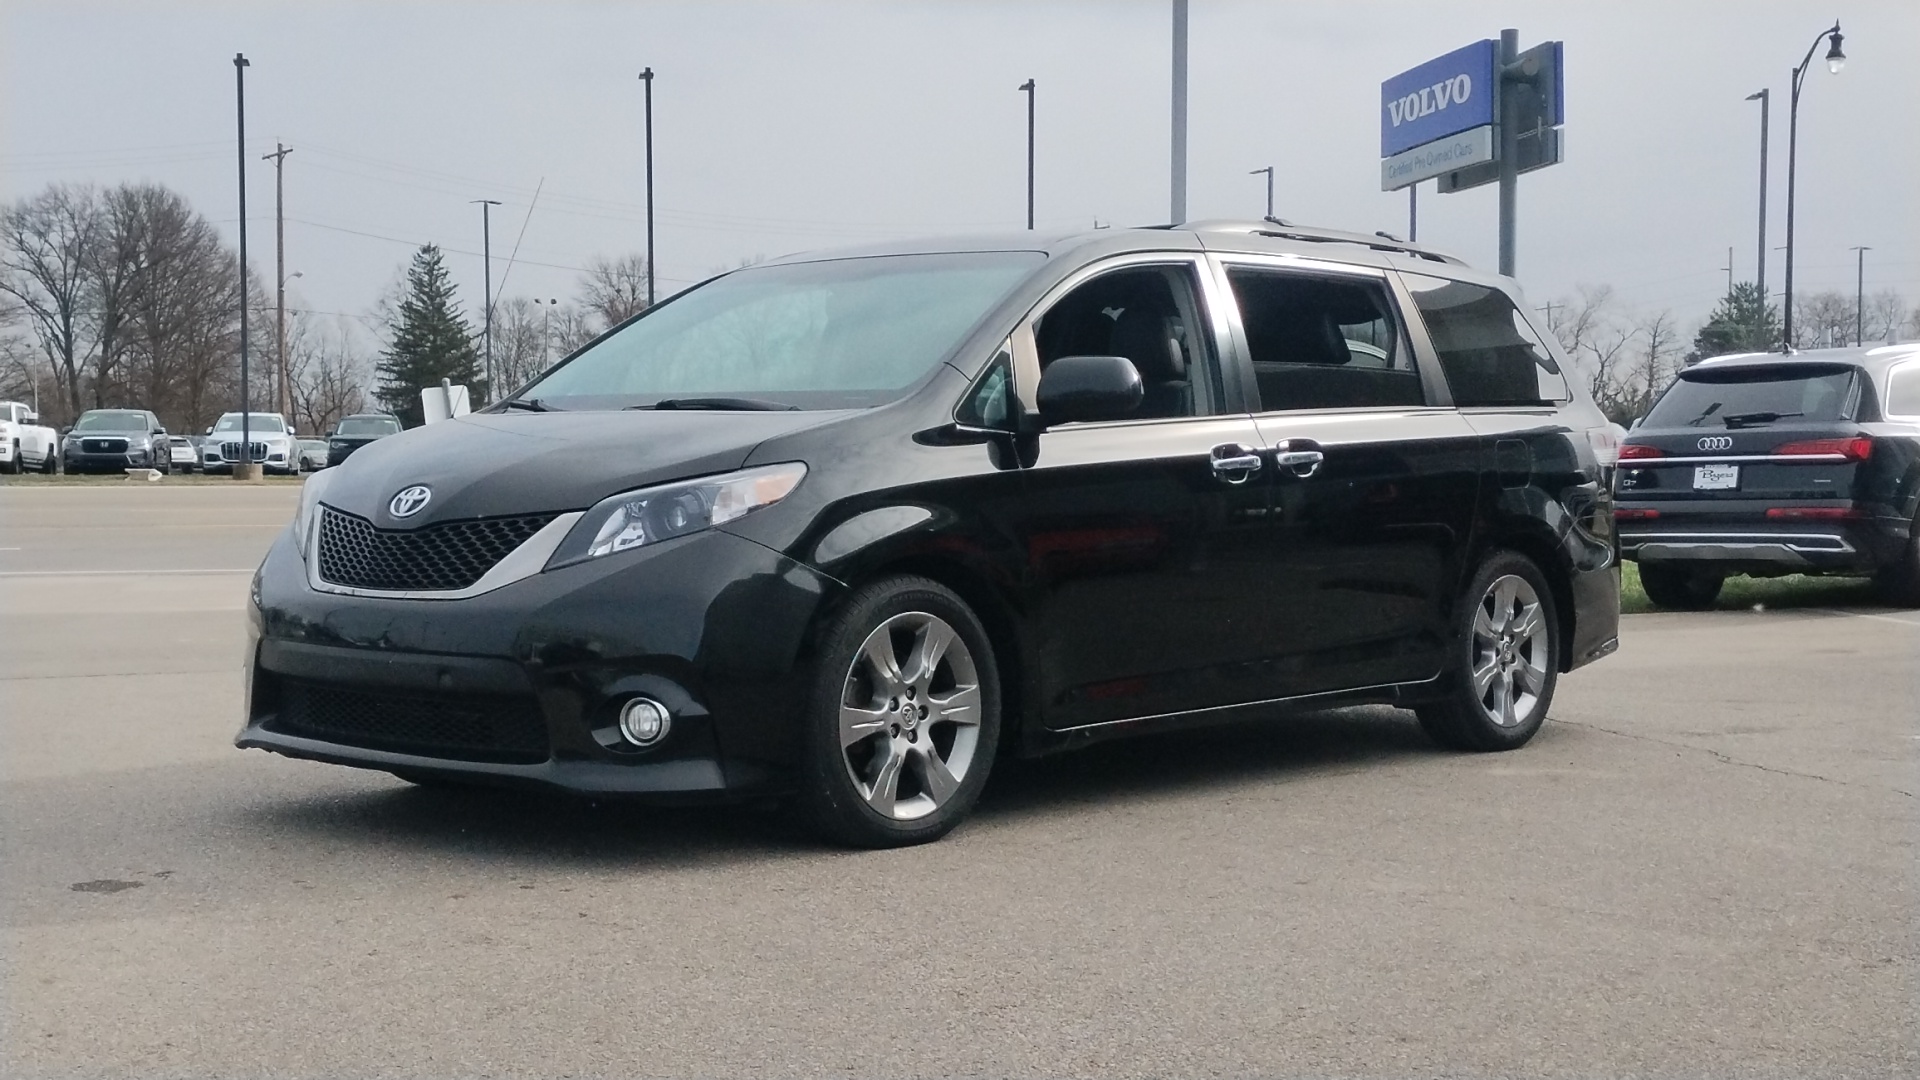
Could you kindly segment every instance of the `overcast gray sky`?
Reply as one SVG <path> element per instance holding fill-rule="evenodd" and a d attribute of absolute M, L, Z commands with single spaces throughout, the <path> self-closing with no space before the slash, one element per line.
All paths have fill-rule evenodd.
<path fill-rule="evenodd" d="M 654 68 L 658 272 L 668 291 L 748 258 L 890 237 L 1017 228 L 1024 223 L 1025 78 L 1038 80 L 1038 215 L 1042 229 L 1164 222 L 1168 209 L 1169 0 L 1095 3 L 461 3 L 15 2 L 4 7 L 0 197 L 17 198 L 53 181 L 158 180 L 179 189 L 232 236 L 236 229 L 233 53 L 247 53 L 250 251 L 261 277 L 272 277 L 272 165 L 259 157 L 286 141 L 287 259 L 298 304 L 363 317 L 419 242 L 441 243 L 473 313 L 481 294 L 479 198 L 494 198 L 495 283 L 524 221 L 528 224 L 505 293 L 567 298 L 588 259 L 643 248 L 642 66 Z M 1801 103 L 1797 288 L 1853 288 L 1853 245 L 1868 244 L 1868 289 L 1893 286 L 1920 303 L 1920 81 L 1914 77 L 1920 6 L 1912 0 L 1825 2 L 1192 2 L 1190 217 L 1257 216 L 1265 207 L 1260 166 L 1276 166 L 1278 213 L 1295 221 L 1405 233 L 1406 194 L 1379 192 L 1378 83 L 1403 69 L 1513 25 L 1525 47 L 1554 37 L 1566 41 L 1566 162 L 1521 179 L 1519 276 L 1536 304 L 1585 284 L 1613 284 L 1627 304 L 1699 318 L 1725 289 L 1729 245 L 1737 278 L 1751 279 L 1755 255 L 1759 107 L 1742 99 L 1764 86 L 1774 89 L 1769 245 L 1784 243 L 1788 70 L 1837 15 L 1846 33 L 1847 69 L 1830 76 L 1816 57 Z M 1490 268 L 1496 260 L 1494 188 L 1440 196 L 1423 185 L 1420 238 Z M 1768 286 L 1780 289 L 1780 252 L 1773 253 Z"/>

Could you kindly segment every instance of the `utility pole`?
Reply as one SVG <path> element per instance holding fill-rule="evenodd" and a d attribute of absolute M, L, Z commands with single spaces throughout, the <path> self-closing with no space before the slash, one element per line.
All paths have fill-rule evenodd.
<path fill-rule="evenodd" d="M 261 160 L 274 160 L 276 172 L 276 279 L 277 283 L 276 326 L 277 359 L 275 380 L 277 409 L 284 418 L 291 418 L 290 391 L 290 373 L 287 356 L 285 291 L 286 279 L 284 256 L 283 158 L 294 150 L 276 141 L 276 152 L 263 155 Z"/>
<path fill-rule="evenodd" d="M 232 466 L 235 480 L 251 480 L 253 475 L 250 429 L 248 292 L 247 234 L 244 102 L 244 71 L 250 62 L 240 53 L 236 53 L 233 61 L 236 71 L 236 104 L 238 147 L 239 259 L 241 425 L 240 461 Z"/>
<path fill-rule="evenodd" d="M 1856 345 L 1864 345 L 1864 253 L 1873 249 L 1867 246 L 1857 246 L 1852 248 L 1857 254 L 1856 317 Z"/>
<path fill-rule="evenodd" d="M 1728 250 L 1727 265 L 1723 268 L 1727 274 L 1727 293 L 1730 297 L 1734 287 L 1733 264 L 1733 253 L 1734 249 L 1731 245 Z"/>
<path fill-rule="evenodd" d="M 652 69 L 648 66 L 639 76 L 645 87 L 645 167 L 646 189 L 647 277 L 647 299 L 649 309 L 655 304 L 655 286 L 656 276 L 655 265 L 653 159 L 652 86 L 654 76 Z"/>
<path fill-rule="evenodd" d="M 1764 308 L 1767 298 L 1765 271 L 1767 261 L 1766 246 L 1768 167 L 1768 145 L 1770 90 L 1763 88 L 1745 100 L 1759 100 L 1761 107 L 1759 206 L 1758 221 L 1758 244 L 1756 282 Z"/>
<path fill-rule="evenodd" d="M 1035 109 L 1036 83 L 1034 79 L 1030 78 L 1017 89 L 1028 95 L 1027 154 L 1027 230 L 1032 231 L 1035 227 Z"/>
<path fill-rule="evenodd" d="M 498 200 L 478 199 L 469 201 L 483 206 L 483 279 L 484 285 L 483 334 L 486 375 L 489 401 L 492 397 L 494 372 L 491 348 L 491 334 L 493 311 L 490 271 L 490 206 L 501 204 Z"/>
<path fill-rule="evenodd" d="M 1182 224 L 1187 218 L 1187 100 L 1188 70 L 1188 0 L 1172 0 L 1171 172 L 1171 224 Z"/>

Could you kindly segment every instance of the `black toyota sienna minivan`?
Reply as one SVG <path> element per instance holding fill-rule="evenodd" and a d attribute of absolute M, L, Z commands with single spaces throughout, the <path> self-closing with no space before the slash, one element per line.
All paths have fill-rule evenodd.
<path fill-rule="evenodd" d="M 254 578 L 245 747 L 394 773 L 410 782 L 524 784 L 598 796 L 783 798 L 829 839 L 884 847 L 935 839 L 968 814 L 1001 753 L 1040 754 L 1119 735 L 1358 702 L 1408 706 L 1440 745 L 1469 751 L 1519 748 L 1543 724 L 1558 676 L 1615 649 L 1619 594 L 1610 479 L 1615 436 L 1505 280 L 1391 238 L 1304 229 L 1267 221 L 911 245 L 786 259 L 715 277 L 615 328 L 491 409 L 378 440 L 307 482 L 296 518 Z"/>

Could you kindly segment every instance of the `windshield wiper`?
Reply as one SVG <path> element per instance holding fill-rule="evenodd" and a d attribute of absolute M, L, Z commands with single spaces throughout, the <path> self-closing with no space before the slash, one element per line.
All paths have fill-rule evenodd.
<path fill-rule="evenodd" d="M 702 409 L 740 411 L 800 411 L 800 406 L 762 399 L 735 397 L 687 397 L 664 399 L 650 405 L 631 406 L 632 409 L 675 410 Z"/>
<path fill-rule="evenodd" d="M 1696 426 L 1704 421 L 1721 407 L 1725 403 L 1716 401 L 1705 409 L 1695 418 L 1687 422 L 1687 426 Z"/>
<path fill-rule="evenodd" d="M 1784 418 L 1805 416 L 1803 412 L 1753 411 L 1755 412 L 1728 414 L 1721 418 L 1727 428 L 1734 428 L 1771 423 Z"/>
<path fill-rule="evenodd" d="M 511 398 L 500 403 L 503 408 L 511 410 L 515 409 L 535 412 L 564 411 L 551 406 L 536 398 Z"/>

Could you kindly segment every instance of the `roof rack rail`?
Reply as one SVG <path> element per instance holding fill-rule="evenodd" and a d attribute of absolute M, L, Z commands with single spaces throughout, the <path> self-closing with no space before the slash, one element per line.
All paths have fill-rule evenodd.
<path fill-rule="evenodd" d="M 1275 216 L 1253 221 L 1214 220 L 1191 223 L 1183 227 L 1203 232 L 1235 232 L 1314 243 L 1344 243 L 1364 246 L 1374 250 L 1402 253 L 1436 262 L 1462 266 L 1466 265 L 1462 259 L 1413 243 L 1402 241 L 1384 232 L 1368 234 L 1309 226 L 1299 226 Z"/>

